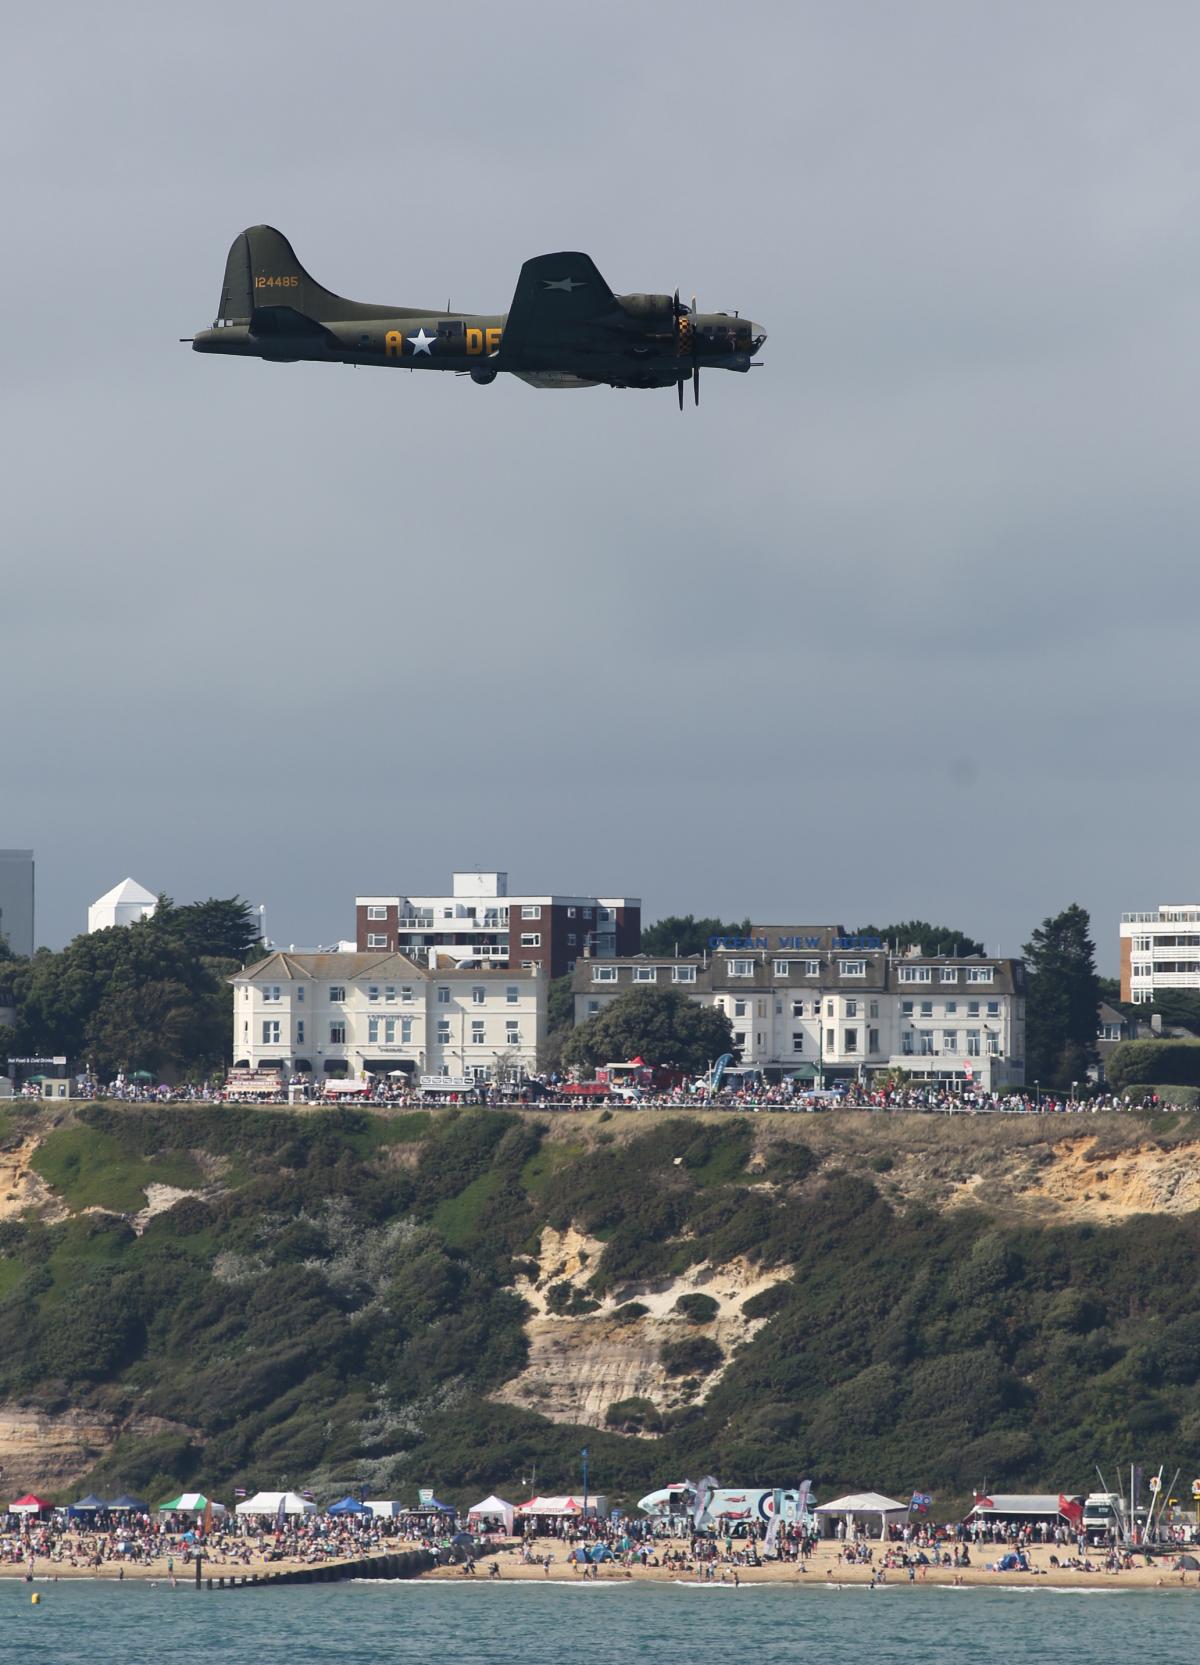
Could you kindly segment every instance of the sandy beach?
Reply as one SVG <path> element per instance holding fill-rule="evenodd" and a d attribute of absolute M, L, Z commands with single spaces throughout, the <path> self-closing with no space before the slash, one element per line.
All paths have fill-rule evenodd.
<path fill-rule="evenodd" d="M 875 1567 L 850 1565 L 840 1559 L 837 1543 L 820 1543 L 802 1572 L 795 1562 L 768 1562 L 757 1567 L 716 1567 L 711 1581 L 705 1578 L 703 1567 L 625 1567 L 611 1561 L 596 1568 L 596 1582 L 635 1584 L 664 1583 L 733 1584 L 735 1570 L 740 1586 L 769 1585 L 863 1587 L 882 1576 L 883 1588 L 923 1586 L 1076 1589 L 1183 1589 L 1200 1592 L 1200 1572 L 1176 1573 L 1168 1556 L 1118 1572 L 1090 1571 L 1050 1566 L 1050 1555 L 1065 1553 L 1050 1546 L 1036 1546 L 1027 1551 L 1034 1573 L 987 1571 L 987 1562 L 1001 1559 L 1005 1547 L 992 1544 L 971 1549 L 973 1565 L 967 1568 L 917 1567 L 911 1583 L 906 1568 L 878 1569 L 884 1546 L 875 1544 Z M 482 1547 L 473 1577 L 456 1565 L 421 1574 L 424 1581 L 488 1583 L 492 1562 L 499 1567 L 499 1581 L 583 1582 L 583 1573 L 566 1559 L 571 1547 L 557 1539 L 542 1539 L 534 1544 L 534 1556 L 552 1556 L 550 1568 L 522 1561 L 516 1547 Z M 34 1566 L 34 1583 L 90 1579 L 113 1582 L 124 1581 L 166 1583 L 172 1576 L 164 1562 L 149 1566 L 107 1561 L 100 1569 L 41 1560 Z M 346 1566 L 362 1557 L 268 1560 L 255 1556 L 248 1562 L 224 1558 L 218 1553 L 203 1562 L 202 1579 L 262 1577 Z M 175 1558 L 174 1577 L 180 1587 L 194 1582 L 194 1567 Z M 0 1565 L 0 1578 L 27 1579 L 29 1570 L 19 1563 Z M 387 1552 L 394 1554 L 422 1547 L 419 1543 L 398 1541 Z"/>

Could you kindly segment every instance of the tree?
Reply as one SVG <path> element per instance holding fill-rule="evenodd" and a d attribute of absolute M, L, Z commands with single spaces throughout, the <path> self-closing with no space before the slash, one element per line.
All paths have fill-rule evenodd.
<path fill-rule="evenodd" d="M 1058 915 L 1044 920 L 1023 949 L 1027 970 L 1026 1077 L 1064 1089 L 1083 1077 L 1095 1061 L 1100 993 L 1088 912 L 1075 903 Z"/>
<path fill-rule="evenodd" d="M 236 961 L 240 965 L 253 956 L 253 950 L 260 944 L 260 923 L 250 904 L 239 897 L 212 898 L 178 907 L 168 896 L 160 895 L 153 919 L 154 928 L 183 944 L 194 956 Z"/>
<path fill-rule="evenodd" d="M 893 952 L 916 946 L 923 955 L 984 955 L 985 949 L 981 942 L 957 930 L 920 920 L 910 920 L 878 927 L 871 925 L 859 927 L 859 934 L 877 936 L 892 946 Z"/>
<path fill-rule="evenodd" d="M 712 936 L 745 936 L 750 934 L 752 928 L 750 919 L 726 924 L 717 918 L 697 918 L 689 914 L 685 916 L 667 916 L 644 929 L 641 938 L 641 950 L 648 955 L 664 956 L 700 954 L 708 948 Z"/>
<path fill-rule="evenodd" d="M 697 1073 L 722 1054 L 734 1052 L 731 1023 L 723 1011 L 713 1007 L 702 1007 L 678 991 L 636 987 L 618 996 L 606 1007 L 573 1031 L 562 1047 L 563 1062 L 591 1069 L 608 1061 L 628 1061 L 640 1055 L 648 1064 L 667 1066 Z"/>

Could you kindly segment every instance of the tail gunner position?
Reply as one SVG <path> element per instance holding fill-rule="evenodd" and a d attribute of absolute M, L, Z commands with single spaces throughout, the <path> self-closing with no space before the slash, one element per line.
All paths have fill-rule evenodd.
<path fill-rule="evenodd" d="M 277 362 L 313 361 L 454 371 L 484 385 L 505 371 L 536 387 L 677 387 L 681 410 L 688 379 L 698 405 L 700 367 L 745 372 L 767 337 L 761 326 L 735 313 L 700 313 L 675 295 L 614 294 L 587 254 L 571 252 L 543 255 L 524 262 L 508 314 L 470 314 L 348 301 L 323 288 L 302 268 L 287 238 L 269 226 L 255 226 L 239 234 L 230 249 L 216 322 L 190 339 L 196 352 L 258 357 Z"/>

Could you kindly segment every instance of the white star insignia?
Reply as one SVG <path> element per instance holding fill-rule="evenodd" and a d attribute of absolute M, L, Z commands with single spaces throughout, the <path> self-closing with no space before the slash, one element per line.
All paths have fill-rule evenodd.
<path fill-rule="evenodd" d="M 414 350 L 414 356 L 420 352 L 432 357 L 431 348 L 436 336 L 426 334 L 422 326 L 417 333 L 406 338 L 412 345 Z"/>
<path fill-rule="evenodd" d="M 569 293 L 578 288 L 586 286 L 584 281 L 568 277 L 561 280 L 543 280 L 545 290 L 557 290 Z"/>

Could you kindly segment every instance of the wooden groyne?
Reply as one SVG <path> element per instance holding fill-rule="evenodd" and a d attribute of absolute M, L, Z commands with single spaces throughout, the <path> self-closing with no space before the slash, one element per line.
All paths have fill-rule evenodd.
<path fill-rule="evenodd" d="M 271 1588 L 287 1585 L 325 1583 L 359 1579 L 404 1580 L 418 1577 L 438 1564 L 435 1556 L 426 1549 L 383 1555 L 374 1555 L 352 1561 L 328 1563 L 305 1568 L 248 1575 L 222 1575 L 205 1577 L 204 1586 L 207 1590 L 219 1589 Z M 201 1588 L 201 1573 L 197 1568 L 196 1587 Z"/>

